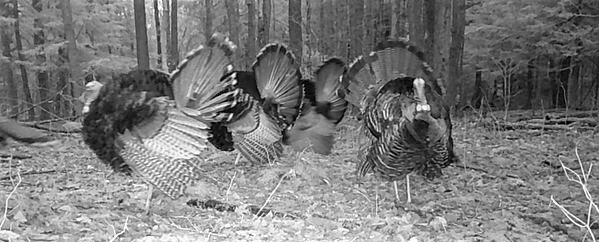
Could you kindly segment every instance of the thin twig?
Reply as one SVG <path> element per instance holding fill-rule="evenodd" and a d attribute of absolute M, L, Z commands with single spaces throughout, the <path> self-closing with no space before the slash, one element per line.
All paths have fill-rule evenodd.
<path fill-rule="evenodd" d="M 128 217 L 127 215 L 122 231 L 117 234 L 115 234 L 109 242 L 113 242 L 115 241 L 121 236 L 128 230 L 127 223 L 128 225 Z"/>
<path fill-rule="evenodd" d="M 10 175 L 5 177 L 1 177 L 0 180 L 10 180 L 14 178 L 18 175 L 19 177 L 23 176 L 39 174 L 53 173 L 58 171 L 56 170 L 48 170 L 44 171 L 32 171 L 21 174 L 14 175 Z"/>
<path fill-rule="evenodd" d="M 294 169 L 291 169 L 281 177 L 274 189 L 273 189 L 264 203 L 255 215 L 255 218 L 259 217 L 258 216 L 258 214 L 260 214 L 269 202 L 274 194 L 280 186 L 283 180 L 291 174 L 292 174 L 293 170 Z"/>
<path fill-rule="evenodd" d="M 4 213 L 3 214 L 2 220 L 0 223 L 0 229 L 2 228 L 7 218 L 8 211 L 8 207 L 10 199 L 16 191 L 21 183 L 22 179 L 20 175 L 20 172 L 18 168 L 17 169 L 17 174 L 18 180 L 16 184 L 15 186 L 14 184 L 13 190 L 10 192 L 5 201 Z M 11 167 L 11 163 L 9 160 L 9 167 Z"/>

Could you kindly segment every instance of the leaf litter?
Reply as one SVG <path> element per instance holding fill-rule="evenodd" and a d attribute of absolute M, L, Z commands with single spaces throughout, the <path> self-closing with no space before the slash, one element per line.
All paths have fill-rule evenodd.
<path fill-rule="evenodd" d="M 446 168 L 442 178 L 429 182 L 418 176 L 412 176 L 411 184 L 413 204 L 405 204 L 405 182 L 400 180 L 400 203 L 397 209 L 392 183 L 381 180 L 372 175 L 357 177 L 355 172 L 358 154 L 363 144 L 355 133 L 355 124 L 341 125 L 334 153 L 325 157 L 308 151 L 299 153 L 288 151 L 282 161 L 273 165 L 253 166 L 242 160 L 234 166 L 236 153 L 215 152 L 206 154 L 203 178 L 189 190 L 192 194 L 174 201 L 158 193 L 154 194 L 150 216 L 143 212 L 148 185 L 138 178 L 112 173 L 109 167 L 104 167 L 77 137 L 66 137 L 62 149 L 48 150 L 11 144 L 6 152 L 32 156 L 28 159 L 0 161 L 0 199 L 7 202 L 5 222 L 0 230 L 0 241 L 210 241 L 253 240 L 394 241 L 579 241 L 585 236 L 584 231 L 573 225 L 550 200 L 551 195 L 574 214 L 586 214 L 584 195 L 577 186 L 566 179 L 559 161 L 574 169 L 578 166 L 573 149 L 578 148 L 581 158 L 587 162 L 597 162 L 599 146 L 597 134 L 587 133 L 494 131 L 457 125 L 454 136 L 456 152 L 461 160 L 460 164 Z M 226 212 L 191 207 L 186 205 L 188 199 L 213 199 L 244 208 L 252 205 L 301 216 L 294 218 L 278 217 L 271 214 L 260 218 L 242 209 Z M 16 183 L 15 173 L 24 174 L 31 171 L 50 171 L 46 173 L 24 175 L 16 191 L 8 198 Z M 591 193 L 597 194 L 598 175 L 594 169 L 589 180 Z"/>

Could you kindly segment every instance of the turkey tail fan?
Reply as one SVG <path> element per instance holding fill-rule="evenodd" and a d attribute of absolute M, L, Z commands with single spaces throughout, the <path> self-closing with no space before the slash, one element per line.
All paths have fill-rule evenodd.
<path fill-rule="evenodd" d="M 285 142 L 289 144 L 297 151 L 302 151 L 311 147 L 315 153 L 326 155 L 331 153 L 334 142 L 335 124 L 325 116 L 317 112 L 315 108 L 311 107 L 305 114 L 302 114 L 287 133 Z"/>
<path fill-rule="evenodd" d="M 117 144 L 121 150 L 120 154 L 124 159 L 129 161 L 128 164 L 132 170 L 144 178 L 148 182 L 153 185 L 168 196 L 175 199 L 184 194 L 187 185 L 198 178 L 201 171 L 197 164 L 198 162 L 197 158 L 179 158 L 163 154 L 150 149 L 137 137 L 127 130 L 124 134 L 119 137 Z"/>
<path fill-rule="evenodd" d="M 293 53 L 281 44 L 269 44 L 263 48 L 257 56 L 257 60 L 253 65 L 253 70 L 255 73 L 256 84 L 261 96 L 264 101 L 263 106 L 266 112 L 288 125 L 292 124 L 298 116 L 302 100 L 302 91 L 300 85 L 300 80 L 301 76 L 298 63 L 297 64 Z"/>
<path fill-rule="evenodd" d="M 317 111 L 333 121 L 336 124 L 342 120 L 347 106 L 347 102 L 344 98 L 341 80 L 346 71 L 345 64 L 341 59 L 336 58 L 332 58 L 324 62 L 315 73 L 314 85 L 315 99 L 317 107 Z"/>
<path fill-rule="evenodd" d="M 177 107 L 187 115 L 212 122 L 228 121 L 232 119 L 232 114 L 223 111 L 236 105 L 236 98 L 240 92 L 232 87 L 236 84 L 235 74 L 223 79 L 221 78 L 232 71 L 233 67 L 229 58 L 237 47 L 230 41 L 219 34 L 214 34 L 208 43 L 208 49 L 202 46 L 190 52 L 175 71 L 171 75 Z"/>
<path fill-rule="evenodd" d="M 247 114 L 228 124 L 228 127 L 231 131 L 233 138 L 235 148 L 252 163 L 257 164 L 265 162 L 263 161 L 274 162 L 282 153 L 282 147 L 279 141 L 282 136 L 282 128 L 267 114 L 262 109 L 257 100 L 253 100 L 249 103 L 250 107 Z"/>
<path fill-rule="evenodd" d="M 401 40 L 394 40 L 378 44 L 376 49 L 368 55 L 359 57 L 349 66 L 348 77 L 344 81 L 348 93 L 346 99 L 352 104 L 363 108 L 371 102 L 376 94 L 383 85 L 389 81 L 404 77 L 420 77 L 425 78 L 429 82 L 434 80 L 432 69 L 425 61 L 423 52 L 409 42 Z M 430 84 L 438 91 L 442 91 L 443 88 L 439 80 L 435 80 L 436 82 Z"/>

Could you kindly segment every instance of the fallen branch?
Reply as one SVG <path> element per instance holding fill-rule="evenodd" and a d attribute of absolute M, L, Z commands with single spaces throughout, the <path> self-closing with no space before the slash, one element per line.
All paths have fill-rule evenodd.
<path fill-rule="evenodd" d="M 234 212 L 240 208 L 244 208 L 250 213 L 258 217 L 263 217 L 271 213 L 276 217 L 285 218 L 297 219 L 298 218 L 303 218 L 303 216 L 299 215 L 281 212 L 275 211 L 273 209 L 261 207 L 255 205 L 239 206 L 226 203 L 211 199 L 205 201 L 201 201 L 197 199 L 192 199 L 187 202 L 188 207 L 189 206 L 195 207 L 203 209 L 213 209 L 220 212 Z"/>
<path fill-rule="evenodd" d="M 29 175 L 44 174 L 57 172 L 57 170 L 48 170 L 44 171 L 32 171 L 21 174 L 14 175 L 10 176 L 1 177 L 0 180 L 9 180 L 13 179 L 18 176 L 19 177 L 21 177 Z"/>
<path fill-rule="evenodd" d="M 28 159 L 33 157 L 30 155 L 11 154 L 4 153 L 0 153 L 0 158 L 5 159 Z M 1 163 L 3 161 L 1 160 L 0 160 Z"/>
<path fill-rule="evenodd" d="M 0 223 L 0 229 L 2 228 L 7 218 L 8 212 L 8 208 L 9 202 L 11 198 L 17 190 L 20 184 L 21 184 L 22 178 L 20 174 L 20 172 L 17 168 L 17 174 L 14 176 L 18 177 L 18 180 L 16 184 L 15 185 L 13 180 L 13 184 L 14 186 L 13 188 L 7 197 L 5 201 L 4 211 L 3 213 L 2 220 Z M 12 181 L 12 176 L 10 177 L 11 181 Z"/>

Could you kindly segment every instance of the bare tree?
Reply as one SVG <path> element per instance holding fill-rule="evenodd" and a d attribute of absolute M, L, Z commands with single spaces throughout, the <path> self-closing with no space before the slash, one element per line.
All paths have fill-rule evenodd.
<path fill-rule="evenodd" d="M 29 86 L 29 82 L 25 65 L 23 64 L 18 64 L 20 68 L 23 92 L 25 100 L 25 107 L 28 111 L 28 120 L 33 120 L 35 117 L 35 112 L 33 108 L 33 101 Z M 12 7 L 13 15 L 14 20 L 15 18 L 14 28 L 15 40 L 17 55 L 18 60 L 22 62 L 24 61 L 24 57 L 22 53 L 22 43 L 19 24 L 20 24 L 18 5 L 17 0 L 13 0 L 13 9 Z"/>
<path fill-rule="evenodd" d="M 269 41 L 270 20 L 271 16 L 271 0 L 262 0 L 262 14 L 261 19 L 258 30 L 258 42 L 261 47 L 266 45 Z"/>
<path fill-rule="evenodd" d="M 211 38 L 213 26 L 212 25 L 212 18 L 213 20 L 212 13 L 212 0 L 205 0 L 205 21 L 204 19 L 205 25 L 205 32 L 204 30 L 205 41 L 207 41 Z"/>
<path fill-rule="evenodd" d="M 154 15 L 156 34 L 156 40 L 157 54 L 158 58 L 157 59 L 157 63 L 158 67 L 162 67 L 162 51 L 161 36 L 160 15 L 158 0 L 154 0 L 153 3 L 154 11 Z"/>
<path fill-rule="evenodd" d="M 39 88 L 39 96 L 41 101 L 41 105 L 42 109 L 40 113 L 40 119 L 45 120 L 50 118 L 50 113 L 53 113 L 54 111 L 50 102 L 51 97 L 50 92 L 52 89 L 48 80 L 49 78 L 48 73 L 45 69 L 37 70 L 37 77 Z M 34 26 L 35 30 L 33 38 L 34 44 L 37 48 L 41 48 L 39 52 L 36 56 L 36 61 L 37 65 L 42 66 L 46 61 L 46 57 L 44 53 L 43 45 L 45 44 L 45 37 L 43 28 L 44 28 L 42 20 L 39 17 L 43 9 L 41 0 L 32 0 L 32 5 L 37 14 L 34 20 Z"/>
<path fill-rule="evenodd" d="M 69 81 L 64 90 L 63 88 L 63 95 L 65 92 L 74 97 L 78 97 L 82 92 L 83 85 L 79 79 L 77 73 L 77 66 L 75 58 L 75 53 L 77 50 L 75 39 L 75 34 L 73 28 L 72 10 L 70 0 L 62 0 L 61 5 L 64 24 L 64 28 L 67 44 L 66 51 L 66 55 L 68 63 L 68 71 L 65 76 Z M 82 110 L 81 109 L 81 104 L 76 102 L 74 103 L 74 107 L 70 104 L 68 100 L 65 100 L 64 105 L 65 111 L 64 115 L 72 115 L 74 110 L 71 109 L 73 108 L 78 111 Z"/>
<path fill-rule="evenodd" d="M 256 55 L 256 39 L 255 16 L 255 0 L 246 0 L 246 4 L 248 8 L 248 30 L 247 49 L 246 54 L 247 52 L 247 66 L 251 65 Z"/>
<path fill-rule="evenodd" d="M 301 22 L 302 18 L 301 9 L 301 0 L 289 0 L 289 17 L 288 21 L 289 27 L 289 39 L 290 47 L 294 54 L 299 64 L 301 65 L 302 61 L 303 46 Z"/>
<path fill-rule="evenodd" d="M 237 0 L 226 0 L 225 3 L 227 14 L 229 34 L 230 39 L 237 45 L 239 45 L 239 8 L 239 4 Z M 239 55 L 239 50 L 234 53 L 235 57 L 233 62 L 235 66 L 240 66 Z"/>
<path fill-rule="evenodd" d="M 171 72 L 176 69 L 179 60 L 178 41 L 178 34 L 177 7 L 178 3 L 177 0 L 171 0 L 171 11 L 170 18 L 171 16 L 170 25 L 170 39 L 171 45 L 169 51 L 169 66 L 168 70 Z"/>
<path fill-rule="evenodd" d="M 136 43 L 137 61 L 138 65 L 138 69 L 149 69 L 149 53 L 148 48 L 147 29 L 146 25 L 145 4 L 145 0 L 134 0 L 134 11 L 135 21 Z"/>
<path fill-rule="evenodd" d="M 0 65 L 3 74 L 8 86 L 8 96 L 11 107 L 10 115 L 14 118 L 18 117 L 19 112 L 18 103 L 19 105 L 18 90 L 17 84 L 14 78 L 14 74 L 10 62 L 0 61 Z M 0 26 L 0 40 L 2 47 L 2 55 L 7 59 L 12 59 L 10 43 L 11 43 L 11 36 L 8 30 L 7 26 Z M 11 13 L 8 4 L 4 2 L 0 2 L 0 16 L 5 17 L 9 17 Z"/>
<path fill-rule="evenodd" d="M 449 49 L 449 65 L 447 85 L 449 101 L 450 103 L 455 104 L 457 95 L 457 87 L 460 85 L 459 80 L 462 70 L 462 65 L 464 42 L 465 20 L 465 0 L 452 0 L 451 3 L 451 43 Z M 529 91 L 532 97 L 532 87 Z M 532 77 L 530 81 L 532 84 Z"/>
<path fill-rule="evenodd" d="M 363 30 L 364 4 L 364 0 L 353 0 L 350 5 L 350 13 L 349 24 L 351 36 L 350 52 L 349 56 L 351 60 L 352 59 L 362 54 L 363 50 L 362 43 L 363 45 Z"/>
<path fill-rule="evenodd" d="M 170 24 L 170 1 L 168 0 L 162 0 L 163 12 L 162 31 L 162 36 L 164 36 L 165 40 L 163 44 L 163 55 L 162 59 L 164 60 L 163 63 L 162 69 L 165 70 L 169 70 L 172 65 L 170 62 L 171 61 L 170 52 L 172 44 L 170 31 L 171 33 Z"/>

